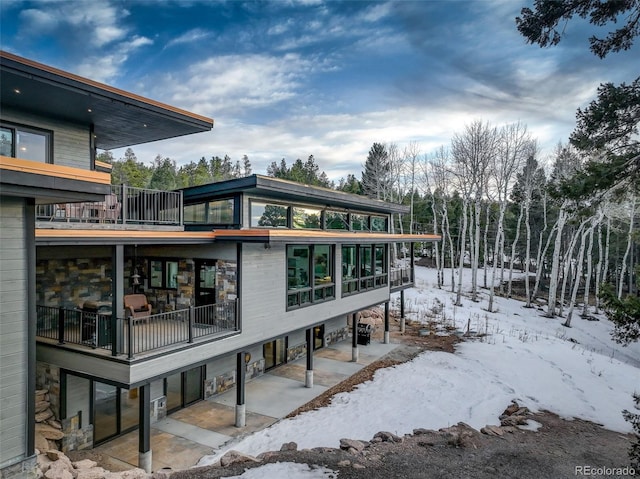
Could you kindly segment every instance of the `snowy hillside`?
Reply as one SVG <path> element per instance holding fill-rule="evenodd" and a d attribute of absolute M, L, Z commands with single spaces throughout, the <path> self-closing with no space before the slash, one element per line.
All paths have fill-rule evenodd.
<path fill-rule="evenodd" d="M 469 325 L 478 336 L 457 345 L 455 354 L 440 352 L 425 352 L 410 362 L 377 372 L 373 380 L 361 385 L 354 391 L 337 395 L 330 406 L 281 421 L 238 442 L 226 446 L 215 455 L 204 457 L 199 465 L 211 464 L 230 448 L 254 455 L 270 450 L 279 450 L 284 442 L 295 441 L 301 449 L 322 446 L 337 447 L 341 438 L 368 439 L 379 431 L 389 431 L 401 435 L 412 432 L 414 428 L 439 429 L 462 421 L 478 429 L 488 424 L 499 424 L 498 416 L 512 400 L 534 411 L 548 410 L 567 418 L 575 417 L 593 421 L 615 431 L 631 432 L 631 427 L 620 414 L 623 409 L 633 410 L 632 394 L 640 391 L 640 343 L 624 347 L 611 341 L 612 324 L 601 315 L 599 321 L 586 321 L 575 315 L 571 328 L 562 327 L 560 319 L 544 318 L 540 310 L 524 308 L 521 302 L 497 297 L 495 303 L 496 312 L 486 312 L 486 291 L 482 291 L 480 302 L 474 303 L 464 297 L 462 307 L 454 307 L 455 295 L 446 289 L 437 290 L 434 270 L 416 266 L 416 287 L 405 292 L 407 318 L 446 325 L 465 331 Z"/>

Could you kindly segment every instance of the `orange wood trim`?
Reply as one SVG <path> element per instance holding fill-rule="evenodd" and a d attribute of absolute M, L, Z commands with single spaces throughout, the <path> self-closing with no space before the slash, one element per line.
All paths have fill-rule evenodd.
<path fill-rule="evenodd" d="M 95 160 L 95 166 L 103 169 L 111 171 L 112 169 L 112 165 L 108 163 L 97 160 Z"/>
<path fill-rule="evenodd" d="M 0 57 L 6 58 L 31 67 L 35 68 L 94 87 L 151 105 L 158 107 L 196 119 L 213 124 L 213 119 L 184 110 L 131 93 L 96 81 L 92 80 L 40 63 L 0 50 Z"/>
<path fill-rule="evenodd" d="M 0 156 L 0 170 L 11 170 L 26 173 L 64 178 L 101 184 L 111 184 L 111 178 L 109 173 L 104 173 L 72 167 L 38 162 L 4 156 Z"/>
<path fill-rule="evenodd" d="M 187 239 L 205 239 L 215 240 L 215 232 L 191 232 L 179 231 L 129 230 L 79 229 L 50 229 L 40 228 L 35 230 L 35 234 L 36 238 L 65 238 L 69 237 L 80 238 L 134 238 L 147 239 L 151 238 L 156 239 L 174 239 L 178 238 Z"/>
<path fill-rule="evenodd" d="M 369 240 L 374 240 L 378 239 L 385 240 L 423 242 L 430 241 L 440 241 L 442 237 L 438 235 L 426 234 L 421 235 L 359 232 L 340 232 L 313 230 L 281 229 L 257 229 L 234 230 L 219 230 L 215 231 L 216 237 L 263 237 L 268 239 L 307 238 L 319 238 L 336 239 L 342 241 L 346 239 Z"/>

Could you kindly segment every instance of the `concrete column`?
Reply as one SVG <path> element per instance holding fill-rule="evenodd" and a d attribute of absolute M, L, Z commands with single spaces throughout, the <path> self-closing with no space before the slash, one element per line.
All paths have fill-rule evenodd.
<path fill-rule="evenodd" d="M 405 319 L 404 298 L 404 289 L 400 291 L 400 317 L 401 315 L 400 322 L 400 331 L 401 333 L 405 333 Z"/>
<path fill-rule="evenodd" d="M 245 352 L 243 351 L 237 353 L 236 390 L 236 416 L 235 427 L 244 427 L 246 423 L 245 394 L 245 381 L 246 373 Z"/>
<path fill-rule="evenodd" d="M 389 303 L 388 301 L 384 303 L 384 328 L 385 326 L 384 333 L 384 344 L 389 344 L 390 342 L 390 326 L 389 307 Z"/>
<path fill-rule="evenodd" d="M 306 329 L 306 341 L 307 349 L 306 364 L 305 387 L 309 388 L 313 388 L 313 343 L 314 345 L 313 336 L 313 328 Z"/>
<path fill-rule="evenodd" d="M 152 473 L 152 451 L 150 445 L 150 385 L 146 384 L 138 388 L 139 396 L 139 446 L 138 467 L 148 473 Z"/>
<path fill-rule="evenodd" d="M 352 317 L 352 362 L 357 362 L 359 358 L 359 353 L 357 341 L 357 325 L 359 313 L 354 313 Z"/>

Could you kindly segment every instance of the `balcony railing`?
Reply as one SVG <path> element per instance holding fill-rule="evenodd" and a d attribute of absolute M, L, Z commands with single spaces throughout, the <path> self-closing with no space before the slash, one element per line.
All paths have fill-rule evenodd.
<path fill-rule="evenodd" d="M 125 355 L 129 360 L 139 355 L 175 346 L 193 343 L 205 338 L 212 338 L 229 335 L 240 330 L 237 306 L 237 300 L 156 314 L 141 318 L 115 318 L 111 315 L 85 311 L 78 309 L 69 309 L 37 305 L 37 319 L 36 336 L 53 340 L 61 344 L 67 343 L 86 346 L 88 348 L 110 351 L 113 356 Z"/>
<path fill-rule="evenodd" d="M 414 269 L 410 266 L 405 266 L 401 267 L 391 268 L 389 275 L 390 281 L 390 289 L 399 288 L 403 286 L 412 285 L 414 282 Z"/>
<path fill-rule="evenodd" d="M 46 205 L 38 205 L 36 213 L 38 221 L 64 221 L 70 223 L 86 223 L 156 225 L 164 225 L 183 226 L 183 197 L 181 191 L 169 191 L 155 190 L 131 187 L 126 185 L 111 185 L 112 194 L 105 196 L 105 201 Z"/>

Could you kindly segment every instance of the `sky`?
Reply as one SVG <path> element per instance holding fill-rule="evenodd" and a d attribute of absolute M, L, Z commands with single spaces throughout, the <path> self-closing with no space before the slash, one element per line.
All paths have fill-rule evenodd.
<path fill-rule="evenodd" d="M 255 173 L 265 173 L 268 165 L 283 158 L 289 163 L 312 156 L 333 181 L 352 173 L 359 177 L 373 142 L 397 145 L 401 150 L 413 144 L 426 158 L 476 119 L 498 126 L 521 121 L 538 141 L 542 158 L 551 154 L 558 142 L 566 143 L 574 127 L 576 110 L 594 100 L 599 83 L 631 81 L 636 77 L 640 56 L 637 48 L 601 60 L 588 51 L 588 37 L 599 32 L 582 19 L 571 20 L 564 28 L 565 38 L 558 46 L 546 49 L 527 44 L 516 28 L 515 18 L 532 0 L 326 1 L 314 0 L 280 0 L 276 1 L 120 0 L 25 1 L 5 0 L 0 1 L 0 45 L 3 50 L 214 119 L 213 131 L 132 147 L 139 161 L 150 164 L 158 154 L 182 164 L 227 154 L 234 161 L 248 155 Z M 116 159 L 124 157 L 124 150 L 113 150 Z"/>
<path fill-rule="evenodd" d="M 353 392 L 336 394 L 329 406 L 280 421 L 267 428 L 223 446 L 212 455 L 201 458 L 199 465 L 213 464 L 230 449 L 256 456 L 263 452 L 280 450 L 282 444 L 295 441 L 300 449 L 322 447 L 338 448 L 341 438 L 369 440 L 379 431 L 390 431 L 397 435 L 411 434 L 415 428 L 438 429 L 454 425 L 461 421 L 478 430 L 488 424 L 500 425 L 499 416 L 513 400 L 534 412 L 548 410 L 566 419 L 577 418 L 592 421 L 614 431 L 632 433 L 631 423 L 625 421 L 621 413 L 623 409 L 635 412 L 632 394 L 640 392 L 640 342 L 624 347 L 611 340 L 612 323 L 602 315 L 597 315 L 598 321 L 583 321 L 575 311 L 571 329 L 562 327 L 563 318 L 547 319 L 536 309 L 524 308 L 524 303 L 511 299 L 496 297 L 496 313 L 487 313 L 488 292 L 482 288 L 479 303 L 463 297 L 463 307 L 454 307 L 456 294 L 437 289 L 436 269 L 415 266 L 416 286 L 405 291 L 406 318 L 427 323 L 429 311 L 440 303 L 443 311 L 433 319 L 441 331 L 449 325 L 463 331 L 471 318 L 471 330 L 480 334 L 457 345 L 455 353 L 426 351 L 409 362 L 376 371 L 373 379 L 361 384 Z M 289 463 L 255 468 L 238 477 L 263 479 L 291 477 L 310 479 L 340 477 L 325 468 L 316 469 Z M 470 290 L 470 270 L 465 270 L 463 280 L 465 291 Z M 524 428 L 535 431 L 541 425 L 533 419 Z M 360 414 L 364 410 L 373 411 L 377 414 Z M 445 271 L 445 282 L 451 276 Z"/>

